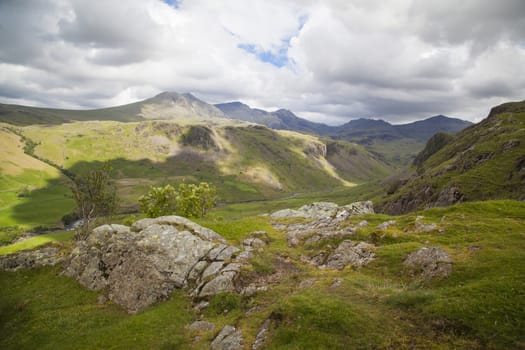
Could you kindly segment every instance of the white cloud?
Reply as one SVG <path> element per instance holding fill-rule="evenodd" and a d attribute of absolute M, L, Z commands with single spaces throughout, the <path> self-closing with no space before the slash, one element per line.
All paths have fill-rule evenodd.
<path fill-rule="evenodd" d="M 0 102 L 30 104 L 54 107 L 92 108 L 132 102 L 165 90 L 188 91 L 212 103 L 239 100 L 260 108 L 288 108 L 309 119 L 341 124 L 351 118 L 374 117 L 395 121 L 405 121 L 441 113 L 476 120 L 485 116 L 493 104 L 524 98 L 525 79 L 519 75 L 525 64 L 525 3 L 521 0 L 409 1 L 334 0 L 330 1 L 289 0 L 227 0 L 218 2 L 209 0 L 185 0 L 173 7 L 159 0 L 108 0 L 96 4 L 86 0 L 51 0 L 34 2 L 9 0 L 0 2 Z M 243 45 L 250 45 L 250 50 L 241 49 Z"/>

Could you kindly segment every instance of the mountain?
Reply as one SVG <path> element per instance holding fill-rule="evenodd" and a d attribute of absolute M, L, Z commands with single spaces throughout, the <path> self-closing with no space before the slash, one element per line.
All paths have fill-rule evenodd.
<path fill-rule="evenodd" d="M 125 105 L 107 108 L 88 110 L 78 110 L 56 109 L 0 104 L 0 122 L 16 125 L 47 124 L 60 124 L 73 121 L 106 120 L 125 122 L 132 122 L 153 119 L 172 119 L 180 121 L 189 121 L 210 120 L 216 118 L 226 118 L 220 110 L 188 93 L 180 94 L 173 92 L 164 92 L 148 99 Z"/>
<path fill-rule="evenodd" d="M 455 133 L 473 124 L 472 123 L 461 119 L 448 117 L 442 115 L 438 115 L 426 119 L 406 124 L 398 125 L 394 125 L 394 128 L 400 132 L 400 134 L 406 137 L 427 141 L 431 137 L 438 132 Z"/>
<path fill-rule="evenodd" d="M 131 104 L 94 110 L 65 110 L 0 104 L 0 121 L 16 125 L 49 124 L 55 125 L 74 121 L 107 120 L 125 122 L 132 122 L 148 120 L 172 120 L 182 123 L 206 122 L 216 124 L 223 124 L 233 120 L 244 121 L 264 125 L 276 130 L 289 130 L 324 136 L 339 140 L 351 141 L 362 145 L 382 160 L 398 167 L 403 167 L 411 163 L 430 136 L 437 132 L 456 132 L 469 125 L 469 122 L 443 116 L 437 116 L 420 121 L 402 125 L 393 125 L 383 120 L 363 119 L 353 120 L 341 126 L 331 126 L 306 120 L 297 116 L 289 110 L 282 109 L 272 112 L 252 108 L 240 102 L 234 102 L 211 105 L 189 93 L 163 92 L 151 98 Z"/>
<path fill-rule="evenodd" d="M 251 108 L 247 105 L 240 102 L 231 102 L 214 105 L 219 109 L 229 118 L 265 125 L 273 129 L 284 130 L 292 130 L 326 136 L 339 140 L 344 140 L 360 144 L 387 162 L 400 167 L 410 164 L 429 138 L 437 132 L 446 132 L 453 133 L 461 130 L 472 124 L 463 120 L 439 115 L 423 120 L 401 125 L 393 125 L 383 120 L 367 119 L 363 118 L 353 120 L 340 126 L 329 126 L 324 124 L 311 122 L 297 116 L 289 110 L 282 109 L 272 112 Z"/>
<path fill-rule="evenodd" d="M 438 134 L 431 138 L 424 149 L 417 158 L 417 172 L 409 178 L 392 182 L 389 187 L 387 196 L 380 205 L 384 212 L 398 214 L 427 207 L 444 206 L 459 202 L 495 199 L 514 199 L 525 200 L 525 101 L 502 104 L 492 109 L 488 117 L 478 124 L 469 127 L 454 135 Z"/>
<path fill-rule="evenodd" d="M 324 124 L 312 122 L 297 116 L 291 111 L 284 109 L 280 109 L 273 112 L 269 112 L 259 109 L 252 108 L 247 105 L 240 102 L 230 102 L 228 103 L 216 104 L 215 106 L 223 112 L 228 118 L 241 120 L 259 124 L 278 130 L 290 130 L 317 134 L 322 135 L 328 134 L 333 128 Z"/>

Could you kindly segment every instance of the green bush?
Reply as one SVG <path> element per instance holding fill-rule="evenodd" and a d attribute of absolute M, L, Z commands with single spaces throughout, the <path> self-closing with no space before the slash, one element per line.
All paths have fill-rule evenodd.
<path fill-rule="evenodd" d="M 145 195 L 140 197 L 139 200 L 141 211 L 145 213 L 148 217 L 156 217 L 175 213 L 182 216 L 195 218 L 204 217 L 210 209 L 215 205 L 216 199 L 216 190 L 214 186 L 202 181 L 199 185 L 193 184 L 187 184 L 183 183 L 179 185 L 177 191 L 173 186 L 169 185 L 162 187 L 151 187 L 149 192 Z"/>

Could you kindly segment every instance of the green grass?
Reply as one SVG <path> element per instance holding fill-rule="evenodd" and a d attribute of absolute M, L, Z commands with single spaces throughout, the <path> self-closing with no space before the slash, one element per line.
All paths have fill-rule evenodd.
<path fill-rule="evenodd" d="M 251 231 L 266 230 L 271 241 L 263 252 L 255 255 L 253 266 L 243 269 L 241 280 L 252 281 L 270 278 L 269 290 L 248 298 L 226 293 L 213 298 L 211 307 L 199 317 L 217 324 L 216 331 L 191 333 L 183 327 L 197 317 L 183 291 L 175 293 L 169 301 L 160 303 L 135 316 L 130 316 L 111 303 L 96 305 L 96 293 L 85 290 L 72 280 L 58 275 L 59 268 L 0 273 L 0 348 L 10 349 L 39 348 L 186 348 L 207 349 L 215 334 L 226 324 L 234 325 L 242 331 L 247 346 L 251 345 L 263 321 L 269 317 L 273 320 L 265 348 L 272 349 L 459 349 L 516 349 L 524 347 L 525 302 L 525 203 L 507 200 L 468 203 L 395 217 L 381 214 L 371 214 L 347 219 L 349 224 L 355 224 L 366 218 L 368 226 L 358 230 L 353 240 L 372 242 L 378 246 L 376 260 L 360 270 L 348 268 L 341 271 L 321 270 L 304 263 L 300 257 L 335 247 L 342 239 L 336 239 L 302 248 L 287 248 L 286 235 L 270 226 L 270 217 L 243 215 L 242 205 L 247 212 L 265 209 L 253 207 L 254 203 L 238 204 L 231 216 L 218 216 L 219 211 L 197 222 L 213 229 L 237 246 Z M 402 264 L 407 255 L 423 246 L 440 246 L 453 258 L 453 272 L 448 278 L 425 280 L 409 275 Z M 437 224 L 445 231 L 413 232 L 416 215 L 424 215 L 424 222 Z M 24 242 L 27 249 L 41 239 L 68 240 L 68 233 L 58 233 L 33 238 Z M 374 227 L 387 220 L 396 220 L 397 224 L 384 231 L 379 231 Z M 341 191 L 332 199 L 341 203 L 353 193 Z M 313 280 L 313 285 L 307 288 L 299 285 L 307 279 Z M 343 279 L 338 288 L 330 287 L 337 278 Z M 283 200 L 297 204 L 305 198 Z M 13 245 L 2 249 L 12 251 L 21 247 Z M 195 335 L 202 337 L 194 343 L 191 339 Z"/>
<path fill-rule="evenodd" d="M 137 315 L 129 316 L 120 308 L 110 303 L 97 305 L 97 293 L 86 290 L 75 281 L 69 278 L 56 275 L 60 271 L 54 267 L 16 272 L 0 272 L 0 285 L 2 285 L 2 296 L 0 300 L 0 348 L 5 349 L 159 349 L 177 349 L 190 347 L 190 340 L 184 327 L 194 317 L 190 307 L 190 302 L 183 292 L 172 293 L 170 300 L 152 307 Z"/>
<path fill-rule="evenodd" d="M 45 244 L 53 242 L 57 242 L 68 241 L 72 239 L 74 235 L 74 231 L 64 231 L 60 232 L 57 232 L 35 236 L 16 243 L 4 246 L 0 246 L 0 255 L 10 254 L 22 250 L 29 250 L 34 249 Z"/>

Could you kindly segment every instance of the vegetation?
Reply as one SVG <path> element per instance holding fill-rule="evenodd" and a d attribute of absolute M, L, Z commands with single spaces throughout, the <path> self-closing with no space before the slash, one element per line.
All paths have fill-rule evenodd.
<path fill-rule="evenodd" d="M 79 175 L 74 178 L 70 187 L 77 209 L 78 215 L 82 221 L 81 225 L 77 231 L 75 239 L 85 239 L 93 225 L 93 219 L 104 217 L 109 223 L 113 214 L 117 211 L 118 205 L 118 199 L 115 186 L 110 177 L 110 165 L 107 163 L 100 169 L 93 170 L 85 175 Z"/>
<path fill-rule="evenodd" d="M 160 303 L 139 314 L 130 316 L 111 303 L 97 304 L 97 293 L 86 290 L 70 279 L 57 275 L 58 270 L 53 268 L 0 273 L 0 284 L 5 287 L 0 298 L 0 347 L 7 349 L 35 347 L 44 348 L 68 347 L 83 348 L 125 346 L 131 348 L 162 348 L 172 347 L 205 349 L 224 324 L 233 324 L 243 332 L 246 344 L 251 344 L 264 320 L 270 318 L 272 323 L 266 349 L 360 349 L 364 348 L 395 349 L 423 348 L 428 349 L 497 349 L 522 348 L 525 341 L 522 331 L 525 322 L 524 307 L 525 249 L 522 233 L 525 222 L 525 203 L 513 201 L 486 201 L 433 209 L 396 217 L 377 214 L 349 218 L 349 224 L 367 220 L 370 225 L 359 229 L 353 239 L 377 243 L 377 259 L 369 265 L 358 270 L 347 268 L 342 271 L 321 270 L 301 262 L 301 256 L 326 245 L 297 248 L 287 248 L 285 235 L 270 226 L 268 217 L 257 216 L 218 220 L 214 213 L 201 221 L 237 245 L 251 230 L 262 229 L 267 231 L 271 239 L 264 253 L 257 257 L 254 271 L 246 271 L 246 275 L 280 277 L 267 291 L 248 298 L 226 293 L 213 298 L 208 309 L 198 316 L 184 292 L 175 292 L 169 301 Z M 415 278 L 406 273 L 402 263 L 407 254 L 423 246 L 439 246 L 447 250 L 454 260 L 453 273 L 448 278 L 429 281 Z M 215 331 L 195 333 L 183 327 L 198 318 L 217 324 Z M 413 227 L 417 215 L 424 215 L 425 223 L 436 223 L 445 231 L 414 232 Z M 379 236 L 375 228 L 379 223 L 394 219 L 397 223 Z M 311 287 L 300 286 L 304 280 L 313 280 Z M 343 280 L 338 287 L 331 287 L 337 279 Z M 193 342 L 194 335 L 202 338 Z"/>
<path fill-rule="evenodd" d="M 380 206 L 385 212 L 400 213 L 435 205 L 447 205 L 459 201 L 470 201 L 494 199 L 525 199 L 525 121 L 524 102 L 504 104 L 502 108 L 495 107 L 487 119 L 462 131 L 450 139 L 448 136 L 438 135 L 430 140 L 426 148 L 418 157 L 418 164 L 417 174 L 408 178 L 402 186 L 397 186 L 394 191 L 390 190 L 387 196 L 381 200 Z"/>
<path fill-rule="evenodd" d="M 149 192 L 139 198 L 141 211 L 149 217 L 155 217 L 174 214 L 192 218 L 203 218 L 215 204 L 216 200 L 216 190 L 214 186 L 202 181 L 199 185 L 183 183 L 179 185 L 177 191 L 173 186 L 169 185 L 162 187 L 151 187 Z"/>

